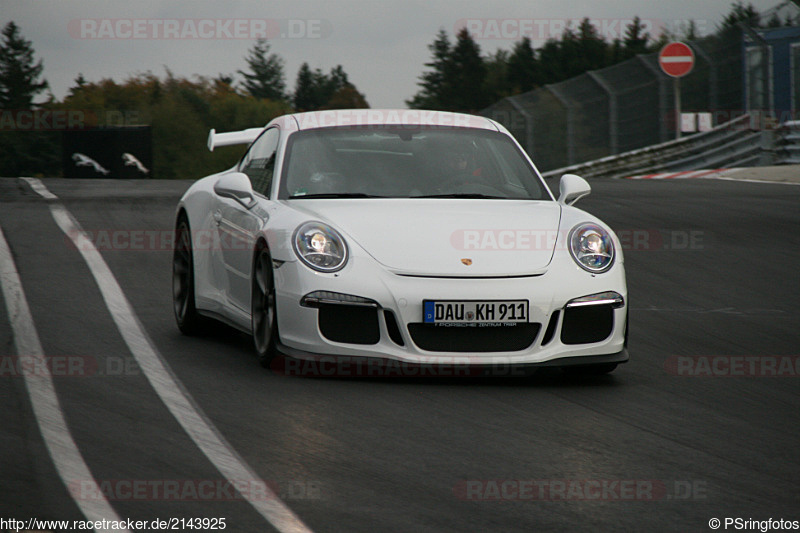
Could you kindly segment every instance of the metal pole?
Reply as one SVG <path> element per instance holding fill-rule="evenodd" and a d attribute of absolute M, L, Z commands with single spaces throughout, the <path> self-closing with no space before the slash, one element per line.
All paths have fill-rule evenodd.
<path fill-rule="evenodd" d="M 576 152 L 574 128 L 575 115 L 574 111 L 575 105 L 562 94 L 560 90 L 556 85 L 561 85 L 562 81 L 558 84 L 551 84 L 545 86 L 559 101 L 566 110 L 566 132 L 567 154 L 567 165 L 570 166 L 576 163 Z"/>
<path fill-rule="evenodd" d="M 676 131 L 676 139 L 681 139 L 681 105 L 680 82 L 680 78 L 675 76 L 674 81 L 675 109 Z"/>
<path fill-rule="evenodd" d="M 599 85 L 601 89 L 605 91 L 608 96 L 609 102 L 609 123 L 608 127 L 609 145 L 610 154 L 615 155 L 619 153 L 619 127 L 618 112 L 617 95 L 612 88 L 602 77 L 598 71 L 588 71 L 587 74 Z"/>
<path fill-rule="evenodd" d="M 666 86 L 668 82 L 668 78 L 663 72 L 650 62 L 641 54 L 635 58 L 651 72 L 658 86 L 659 108 L 658 116 L 659 128 L 659 142 L 665 142 L 669 140 L 668 129 L 668 89 Z"/>

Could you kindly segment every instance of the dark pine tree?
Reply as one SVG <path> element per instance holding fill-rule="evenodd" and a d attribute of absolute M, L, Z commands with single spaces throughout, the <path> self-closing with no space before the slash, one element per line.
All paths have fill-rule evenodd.
<path fill-rule="evenodd" d="M 627 59 L 640 54 L 644 54 L 648 52 L 648 48 L 649 34 L 644 32 L 644 26 L 637 15 L 626 28 L 623 41 L 624 49 L 623 56 Z"/>
<path fill-rule="evenodd" d="M 363 94 L 359 93 L 353 84 L 349 82 L 348 76 L 341 65 L 337 65 L 327 75 L 319 69 L 312 70 L 307 63 L 303 63 L 298 72 L 295 89 L 292 101 L 296 111 L 310 111 L 322 109 L 361 108 L 369 107 Z"/>
<path fill-rule="evenodd" d="M 32 43 L 23 38 L 17 25 L 12 21 L 7 24 L 0 33 L 0 114 L 6 115 L 0 122 L 0 176 L 43 175 L 57 175 L 59 167 L 60 153 L 58 142 L 59 136 L 57 132 L 42 131 L 16 130 L 15 123 L 16 111 L 32 109 L 39 106 L 34 101 L 35 96 L 49 87 L 46 81 L 40 79 L 43 71 L 42 60 L 35 61 Z"/>
<path fill-rule="evenodd" d="M 304 62 L 299 69 L 296 81 L 295 89 L 292 101 L 295 109 L 298 111 L 311 111 L 321 109 L 326 104 L 333 94 L 331 90 L 332 84 L 330 78 L 319 69 L 311 70 L 308 64 Z"/>
<path fill-rule="evenodd" d="M 410 108 L 441 110 L 446 109 L 447 90 L 446 83 L 452 69 L 451 64 L 451 45 L 447 34 L 444 29 L 440 29 L 434 42 L 428 46 L 432 56 L 432 60 L 424 65 L 431 69 L 420 76 L 418 84 L 421 89 L 406 103 Z"/>
<path fill-rule="evenodd" d="M 243 87 L 254 97 L 276 101 L 286 100 L 286 92 L 283 67 L 283 60 L 275 54 L 269 54 L 269 45 L 266 39 L 258 39 L 246 58 L 250 71 L 246 72 L 239 69 L 238 73 L 244 77 Z"/>
<path fill-rule="evenodd" d="M 35 61 L 31 42 L 24 39 L 21 35 L 18 26 L 12 21 L 5 26 L 0 34 L 0 109 L 21 110 L 31 109 L 34 105 L 33 98 L 48 87 L 47 80 L 39 80 L 43 70 L 42 60 Z"/>
<path fill-rule="evenodd" d="M 466 28 L 462 28 L 457 35 L 457 39 L 452 51 L 450 77 L 446 81 L 445 103 L 449 109 L 456 111 L 477 112 L 491 104 L 490 98 L 485 86 L 487 72 L 479 47 Z"/>
<path fill-rule="evenodd" d="M 514 91 L 509 79 L 509 60 L 510 52 L 499 48 L 495 53 L 490 55 L 483 60 L 486 67 L 486 89 L 490 96 L 490 101 L 495 101 L 513 94 L 519 91 Z"/>
<path fill-rule="evenodd" d="M 580 58 L 579 67 L 582 72 L 601 69 L 608 65 L 609 45 L 600 35 L 596 27 L 592 24 L 588 18 L 584 18 L 578 28 L 578 44 L 580 52 Z"/>
<path fill-rule="evenodd" d="M 541 76 L 538 62 L 530 38 L 525 37 L 515 44 L 508 61 L 508 77 L 509 83 L 515 93 L 520 93 L 527 92 L 533 89 L 541 83 Z"/>

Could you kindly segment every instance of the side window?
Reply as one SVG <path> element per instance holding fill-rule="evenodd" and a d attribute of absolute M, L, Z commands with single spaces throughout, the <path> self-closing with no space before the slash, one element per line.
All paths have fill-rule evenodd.
<path fill-rule="evenodd" d="M 279 130 L 276 128 L 271 128 L 262 134 L 253 144 L 243 159 L 241 165 L 240 170 L 249 177 L 254 191 L 269 197 L 274 172 L 276 153 L 279 137 Z"/>

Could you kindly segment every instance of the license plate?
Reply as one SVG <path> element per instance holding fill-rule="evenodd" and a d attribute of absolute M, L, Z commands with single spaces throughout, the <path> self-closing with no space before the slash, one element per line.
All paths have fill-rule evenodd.
<path fill-rule="evenodd" d="M 492 301 L 458 300 L 423 300 L 423 322 L 430 324 L 482 324 L 525 323 L 529 321 L 529 302 L 525 300 L 496 300 Z"/>

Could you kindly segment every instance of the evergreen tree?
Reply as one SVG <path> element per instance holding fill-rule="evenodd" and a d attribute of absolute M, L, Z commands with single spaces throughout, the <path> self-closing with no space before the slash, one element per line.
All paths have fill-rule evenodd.
<path fill-rule="evenodd" d="M 436 110 L 476 112 L 491 104 L 491 95 L 487 87 L 487 66 L 481 56 L 479 47 L 465 27 L 456 35 L 456 43 L 451 47 L 446 31 L 440 30 L 435 40 L 429 47 L 433 56 L 432 60 L 425 65 L 433 70 L 423 73 L 418 84 L 421 88 L 415 96 L 406 102 L 411 108 L 424 108 Z"/>
<path fill-rule="evenodd" d="M 286 99 L 285 84 L 283 67 L 284 61 L 275 54 L 269 54 L 269 45 L 266 39 L 258 39 L 246 59 L 250 72 L 238 71 L 244 78 L 243 86 L 253 97 L 262 98 L 278 101 Z"/>
<path fill-rule="evenodd" d="M 624 58 L 627 59 L 640 54 L 644 54 L 648 52 L 647 44 L 649 39 L 649 34 L 644 32 L 644 26 L 638 16 L 635 16 L 631 24 L 626 27 L 625 34 L 623 41 L 624 47 Z"/>
<path fill-rule="evenodd" d="M 462 28 L 457 35 L 457 39 L 452 52 L 450 76 L 446 81 L 445 86 L 446 90 L 444 95 L 446 108 L 455 111 L 465 111 L 476 112 L 488 106 L 491 102 L 485 86 L 486 80 L 486 66 L 481 56 L 479 47 L 466 28 Z"/>
<path fill-rule="evenodd" d="M 212 80 L 217 85 L 232 87 L 233 85 L 234 79 L 232 75 L 228 75 L 220 73 L 217 77 Z"/>
<path fill-rule="evenodd" d="M 298 111 L 308 111 L 317 109 L 321 106 L 318 83 L 321 74 L 318 69 L 317 72 L 313 72 L 309 67 L 308 63 L 304 62 L 298 71 L 293 99 L 293 107 Z"/>
<path fill-rule="evenodd" d="M 694 20 L 690 20 L 682 29 L 683 39 L 690 41 L 698 41 L 701 37 L 698 30 L 697 25 Z"/>
<path fill-rule="evenodd" d="M 74 87 L 76 90 L 81 88 L 87 84 L 87 81 L 82 73 L 79 73 L 77 77 L 76 77 L 74 81 L 76 85 L 76 87 Z"/>
<path fill-rule="evenodd" d="M 566 66 L 563 59 L 563 49 L 562 42 L 550 37 L 539 50 L 538 54 L 542 73 L 542 85 L 554 83 L 566 79 L 565 70 Z"/>
<path fill-rule="evenodd" d="M 35 61 L 31 42 L 24 39 L 19 32 L 19 27 L 12 21 L 7 24 L 0 33 L 0 109 L 29 109 L 34 106 L 33 98 L 49 86 L 46 80 L 39 81 L 43 68 L 42 60 Z"/>
<path fill-rule="evenodd" d="M 351 84 L 347 84 L 336 91 L 330 98 L 325 106 L 326 109 L 346 109 L 369 108 L 369 106 L 363 94 L 358 92 L 356 88 Z"/>
<path fill-rule="evenodd" d="M 508 51 L 499 48 L 495 53 L 490 55 L 483 60 L 486 67 L 486 80 L 485 85 L 491 101 L 495 101 L 514 94 L 519 91 L 515 90 L 509 79 L 510 70 L 509 63 L 509 59 L 510 55 Z"/>
<path fill-rule="evenodd" d="M 234 79 L 232 75 L 227 75 L 220 73 L 219 75 L 211 80 L 213 91 L 215 95 L 237 94 L 237 90 L 233 87 Z"/>
<path fill-rule="evenodd" d="M 521 93 L 530 91 L 540 83 L 540 75 L 538 62 L 530 38 L 525 37 L 520 41 L 515 44 L 508 60 L 508 77 L 509 83 L 515 93 Z"/>
<path fill-rule="evenodd" d="M 760 14 L 752 4 L 745 5 L 741 0 L 732 5 L 731 11 L 724 17 L 721 29 L 723 33 L 727 30 L 734 29 L 738 29 L 740 24 L 744 24 L 752 28 L 757 28 L 761 27 Z"/>
<path fill-rule="evenodd" d="M 348 78 L 341 65 L 338 65 L 332 69 L 330 74 L 328 77 L 328 85 L 327 89 L 330 91 L 331 95 L 339 90 L 344 88 L 350 84 Z"/>
<path fill-rule="evenodd" d="M 354 85 L 350 82 L 348 77 L 341 65 L 337 65 L 330 73 L 327 77 L 322 79 L 322 98 L 325 102 L 321 109 L 369 108 L 369 106 L 363 94 L 359 92 Z"/>
<path fill-rule="evenodd" d="M 294 94 L 292 99 L 296 111 L 310 111 L 322 109 L 361 108 L 369 107 L 363 94 L 359 93 L 354 85 L 350 83 L 347 75 L 342 66 L 338 65 L 329 72 L 328 76 L 319 69 L 311 70 L 307 63 L 303 63 L 299 69 Z"/>
<path fill-rule="evenodd" d="M 615 38 L 609 49 L 609 64 L 612 65 L 620 62 L 624 60 L 624 49 L 622 40 L 618 38 Z"/>
<path fill-rule="evenodd" d="M 568 79 L 581 73 L 582 72 L 581 65 L 582 61 L 580 40 L 578 34 L 572 26 L 571 20 L 564 31 L 558 50 L 561 64 L 562 76 L 558 81 Z"/>
<path fill-rule="evenodd" d="M 579 74 L 590 70 L 597 70 L 603 68 L 608 65 L 609 47 L 607 43 L 600 35 L 596 27 L 592 24 L 588 18 L 584 18 L 578 28 L 579 61 L 576 66 L 579 71 Z"/>
<path fill-rule="evenodd" d="M 73 80 L 75 85 L 69 88 L 69 92 L 68 97 L 73 96 L 79 93 L 82 89 L 88 85 L 88 81 L 87 81 L 82 73 L 79 73 L 77 77 Z"/>
<path fill-rule="evenodd" d="M 0 112 L 6 110 L 11 111 L 28 110 L 38 106 L 33 100 L 35 96 L 45 90 L 49 86 L 45 80 L 40 80 L 43 69 L 42 60 L 35 61 L 32 43 L 23 38 L 17 25 L 12 21 L 7 24 L 0 33 Z M 56 132 L 36 131 L 15 131 L 12 127 L 11 131 L 0 131 L 0 176 L 11 176 L 30 175 L 34 176 L 55 175 L 58 171 L 60 161 L 59 136 Z"/>
<path fill-rule="evenodd" d="M 418 84 L 421 88 L 406 104 L 411 108 L 440 110 L 445 109 L 446 91 L 446 81 L 452 69 L 451 64 L 451 45 L 447 34 L 444 29 L 440 29 L 434 42 L 428 47 L 432 54 L 432 60 L 424 65 L 432 70 L 424 73 L 420 76 Z"/>

